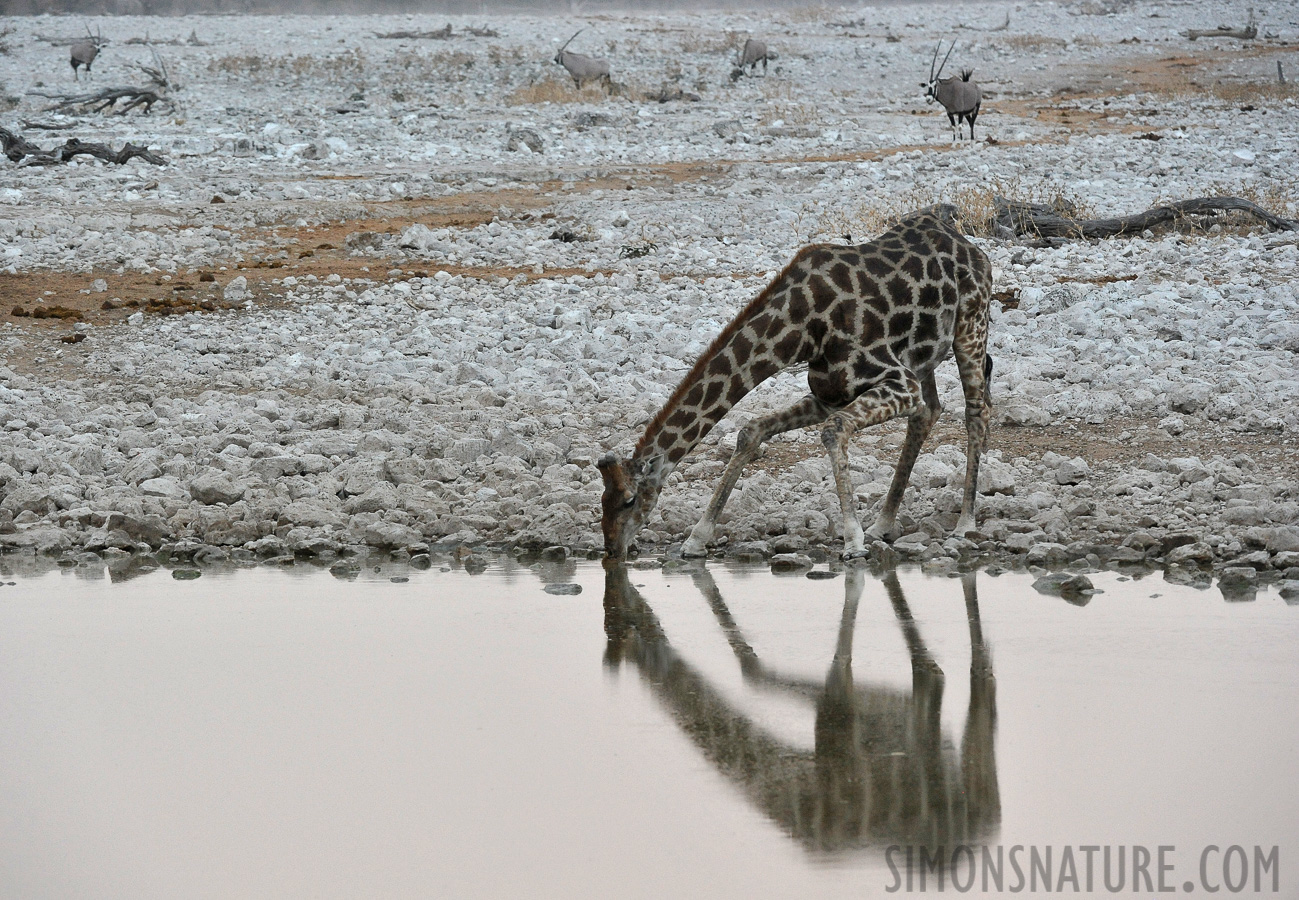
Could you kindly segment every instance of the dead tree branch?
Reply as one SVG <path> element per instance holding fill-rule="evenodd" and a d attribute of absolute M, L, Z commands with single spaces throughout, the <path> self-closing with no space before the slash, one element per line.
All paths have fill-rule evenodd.
<path fill-rule="evenodd" d="M 90 155 L 110 163 L 123 164 L 136 157 L 155 165 L 166 165 L 166 159 L 142 146 L 126 143 L 120 150 L 114 151 L 105 144 L 84 142 L 76 138 L 69 139 L 62 146 L 43 151 L 20 136 L 0 127 L 0 144 L 6 157 L 23 166 L 64 164 L 78 155 Z"/>
<path fill-rule="evenodd" d="M 19 161 L 25 156 L 42 153 L 41 149 L 25 140 L 21 135 L 17 135 L 4 128 L 0 128 L 0 145 L 6 157 L 15 162 Z"/>
<path fill-rule="evenodd" d="M 1018 234 L 1044 238 L 1101 238 L 1141 232 L 1156 225 L 1172 222 L 1191 216 L 1202 216 L 1218 212 L 1237 211 L 1253 215 L 1274 229 L 1282 231 L 1299 231 L 1299 223 L 1270 213 L 1252 202 L 1240 198 L 1219 196 L 1186 200 L 1150 209 L 1134 215 L 1111 218 L 1081 220 L 1060 215 L 1059 210 L 1036 204 L 995 197 L 996 223 Z"/>
<path fill-rule="evenodd" d="M 136 107 L 143 106 L 146 113 L 150 112 L 153 104 L 161 100 L 167 101 L 165 94 L 148 87 L 118 86 L 103 89 L 95 93 L 76 95 L 59 95 L 33 91 L 28 93 L 58 101 L 44 108 L 44 112 L 70 109 L 74 107 L 95 107 L 90 111 L 97 112 L 112 108 L 112 114 L 123 115 Z M 119 99 L 128 101 L 121 109 L 114 108 Z"/>

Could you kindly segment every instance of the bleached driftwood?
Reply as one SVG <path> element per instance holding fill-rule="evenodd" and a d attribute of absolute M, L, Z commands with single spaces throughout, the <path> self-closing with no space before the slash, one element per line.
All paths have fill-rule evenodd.
<path fill-rule="evenodd" d="M 1156 207 L 1134 215 L 1097 219 L 1076 219 L 1064 215 L 1052 207 L 995 197 L 996 223 L 1018 234 L 1045 238 L 1101 238 L 1141 232 L 1153 226 L 1192 216 L 1229 211 L 1249 213 L 1279 231 L 1299 231 L 1299 223 L 1273 214 L 1251 202 L 1240 198 L 1219 196 L 1207 198 L 1196 198 Z"/>
<path fill-rule="evenodd" d="M 0 146 L 8 159 L 23 166 L 64 164 L 78 155 L 90 155 L 102 160 L 116 164 L 123 164 L 136 157 L 155 165 L 166 165 L 166 159 L 142 146 L 127 143 L 119 150 L 114 151 L 105 144 L 84 142 L 76 138 L 69 139 L 61 146 L 45 150 L 27 141 L 21 136 L 0 127 Z"/>

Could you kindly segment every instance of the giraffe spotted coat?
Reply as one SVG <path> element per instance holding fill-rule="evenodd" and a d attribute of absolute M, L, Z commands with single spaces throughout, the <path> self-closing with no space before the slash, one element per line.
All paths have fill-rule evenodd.
<path fill-rule="evenodd" d="M 934 206 L 905 217 L 873 242 L 857 245 L 814 244 L 801 249 L 785 269 L 719 334 L 646 429 L 629 460 L 606 457 L 599 462 L 605 482 L 602 525 L 609 554 L 622 557 L 655 505 L 667 475 L 746 393 L 783 369 L 807 363 L 809 394 L 786 410 L 752 421 L 740 431 L 734 454 L 704 514 L 683 548 L 688 555 L 702 555 L 743 466 L 753 459 L 763 441 L 785 431 L 821 423 L 841 505 L 846 556 L 863 552 L 865 535 L 858 521 L 846 453 L 852 432 L 903 415 L 910 421 L 894 480 L 869 535 L 889 541 L 897 536 L 896 513 L 917 455 L 939 411 L 933 368 L 954 355 L 964 390 L 968 439 L 966 486 L 957 533 L 974 530 L 974 499 L 979 457 L 986 440 L 990 404 L 985 384 L 992 366 L 987 351 L 991 267 L 987 257 L 955 228 L 953 206 Z"/>

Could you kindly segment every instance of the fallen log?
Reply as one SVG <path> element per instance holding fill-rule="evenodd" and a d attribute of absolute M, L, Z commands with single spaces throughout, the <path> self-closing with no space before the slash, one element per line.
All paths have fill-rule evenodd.
<path fill-rule="evenodd" d="M 399 39 L 416 40 L 435 39 L 440 40 L 452 38 L 452 27 L 449 22 L 443 29 L 431 31 L 419 31 L 403 30 L 383 33 L 377 32 L 373 33 L 376 38 L 383 39 Z"/>
<path fill-rule="evenodd" d="M 1156 225 L 1174 221 L 1187 217 L 1229 211 L 1245 212 L 1261 220 L 1273 228 L 1282 231 L 1299 231 L 1299 223 L 1273 214 L 1249 201 L 1234 197 L 1196 198 L 1156 207 L 1134 215 L 1097 219 L 1078 219 L 1064 215 L 1056 208 L 998 197 L 994 198 L 996 224 L 1009 229 L 1016 234 L 1047 238 L 1101 238 L 1141 232 Z"/>
<path fill-rule="evenodd" d="M 61 146 L 46 150 L 30 143 L 21 136 L 0 127 L 0 144 L 6 157 L 22 166 L 53 165 L 67 162 L 79 155 L 90 155 L 110 163 L 123 164 L 136 157 L 155 165 L 166 165 L 166 159 L 142 146 L 127 143 L 119 150 L 114 151 L 105 144 L 84 142 L 76 138 L 70 138 Z"/>
<path fill-rule="evenodd" d="M 1221 25 L 1217 29 L 1203 30 L 1191 29 L 1184 33 L 1189 40 L 1194 41 L 1201 37 L 1210 38 L 1217 37 L 1244 40 L 1252 40 L 1256 38 L 1258 33 L 1257 25 L 1251 23 L 1243 28 L 1233 29 Z"/>

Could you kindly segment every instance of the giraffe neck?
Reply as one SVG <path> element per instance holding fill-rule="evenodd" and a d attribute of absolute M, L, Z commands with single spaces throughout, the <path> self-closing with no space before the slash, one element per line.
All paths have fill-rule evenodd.
<path fill-rule="evenodd" d="M 740 400 L 764 381 L 793 363 L 801 345 L 801 340 L 778 343 L 758 339 L 757 334 L 766 329 L 755 327 L 766 323 L 757 320 L 772 289 L 781 282 L 777 281 L 751 303 L 703 354 L 646 429 L 633 454 L 633 459 L 649 463 L 649 472 L 660 480 L 665 478 L 680 462 Z M 798 327 L 790 323 L 782 334 Z"/>

